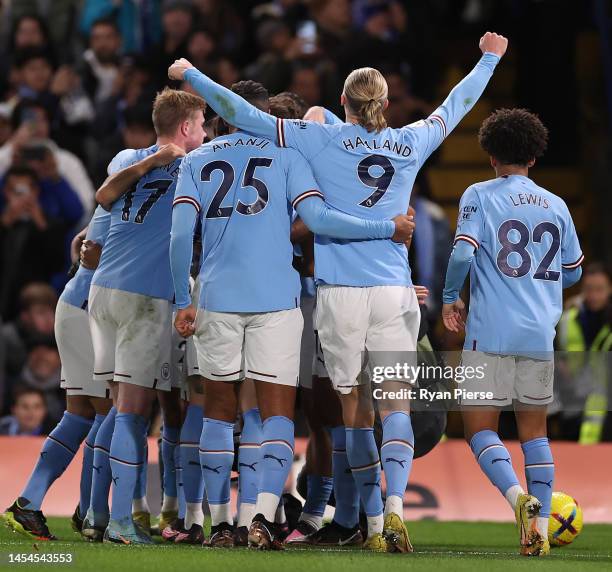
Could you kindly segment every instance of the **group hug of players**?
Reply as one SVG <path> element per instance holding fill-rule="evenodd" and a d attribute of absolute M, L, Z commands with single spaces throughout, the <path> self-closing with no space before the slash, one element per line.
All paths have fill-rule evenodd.
<path fill-rule="evenodd" d="M 162 410 L 163 499 L 159 527 L 165 541 L 220 547 L 359 546 L 369 551 L 407 553 L 413 550 L 403 518 L 403 501 L 414 454 L 414 435 L 407 401 L 384 399 L 375 404 L 382 421 L 382 445 L 378 449 L 373 432 L 372 388 L 362 370 L 414 360 L 420 319 L 419 297 L 427 293 L 412 284 L 406 251 L 415 225 L 406 212 L 417 171 L 481 96 L 508 44 L 504 37 L 488 32 L 480 39 L 481 59 L 429 118 L 399 129 L 386 128 L 387 84 L 378 70 L 362 67 L 347 76 L 341 98 L 346 121 L 319 107 L 297 116 L 290 93 L 272 98 L 256 82 L 240 82 L 228 91 L 181 59 L 169 67 L 169 78 L 189 83 L 190 92 L 167 89 L 157 95 L 152 115 L 158 139 L 152 148 L 121 151 L 111 163 L 81 249 L 81 265 L 60 298 L 56 315 L 56 335 L 62 363 L 68 411 L 46 440 L 33 473 L 18 499 L 1 516 L 12 529 L 45 541 L 53 539 L 40 508 L 45 494 L 85 441 L 79 504 L 71 521 L 87 540 L 150 545 L 150 513 L 146 500 L 146 434 L 155 398 Z M 493 398 L 461 403 L 466 437 L 481 469 L 515 509 L 522 555 L 548 555 L 547 527 L 555 468 L 546 435 L 546 404 L 552 400 L 552 342 L 562 303 L 562 289 L 580 279 L 582 256 L 569 211 L 561 199 L 530 181 L 527 171 L 546 148 L 547 131 L 538 118 L 525 110 L 497 110 L 482 125 L 479 136 L 497 176 L 469 187 L 461 199 L 458 225 L 444 289 L 443 322 L 450 331 L 466 330 L 463 364 L 487 363 L 485 379 L 464 383 Z M 294 457 L 294 407 L 299 379 L 311 425 L 306 502 L 296 527 L 288 531 L 280 500 Z M 520 486 L 508 452 L 497 433 L 500 407 L 514 404 L 525 461 L 527 492 Z M 306 261 L 314 240 L 314 280 L 302 279 L 291 263 L 298 244 Z M 205 105 L 217 112 L 216 137 L 203 145 Z M 233 465 L 239 472 L 237 520 L 230 503 L 230 479 Z M 467 320 L 459 292 L 471 272 L 470 312 Z M 202 504 L 205 492 L 212 521 L 211 534 L 204 538 Z M 323 526 L 323 512 L 332 494 L 335 498 L 334 520 Z M 300 353 L 317 335 L 313 367 Z M 242 417 L 238 459 L 234 462 L 234 425 Z M 410 379 L 389 379 L 385 389 L 402 389 Z M 360 511 L 368 524 L 359 527 Z M 322 386 L 314 393 L 309 380 Z M 387 487 L 383 498 L 381 470 Z"/>

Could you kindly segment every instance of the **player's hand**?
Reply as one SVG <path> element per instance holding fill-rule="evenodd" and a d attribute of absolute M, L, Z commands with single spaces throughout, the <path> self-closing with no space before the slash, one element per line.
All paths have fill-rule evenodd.
<path fill-rule="evenodd" d="M 395 231 L 391 238 L 394 242 L 403 243 L 411 240 L 414 231 L 415 225 L 413 218 L 413 216 L 403 215 L 399 215 L 392 219 L 395 224 Z"/>
<path fill-rule="evenodd" d="M 152 156 L 155 167 L 161 167 L 170 164 L 176 159 L 185 156 L 185 150 L 174 143 L 170 143 L 160 147 Z"/>
<path fill-rule="evenodd" d="M 501 57 L 505 54 L 508 44 L 508 39 L 498 34 L 491 32 L 486 32 L 481 38 L 479 42 L 479 46 L 483 54 L 486 52 L 491 52 Z"/>
<path fill-rule="evenodd" d="M 102 250 L 102 246 L 99 244 L 91 240 L 84 240 L 80 249 L 80 262 L 83 267 L 90 270 L 94 270 L 98 267 Z"/>
<path fill-rule="evenodd" d="M 459 333 L 465 326 L 465 306 L 462 300 L 459 297 L 456 301 L 450 304 L 443 304 L 442 311 L 442 317 L 444 325 L 448 331 Z"/>
<path fill-rule="evenodd" d="M 187 338 L 194 334 L 195 330 L 196 310 L 192 304 L 186 308 L 177 310 L 174 322 L 174 325 L 177 331 L 182 337 Z"/>
<path fill-rule="evenodd" d="M 424 286 L 414 285 L 414 290 L 417 297 L 418 303 L 421 305 L 425 304 L 426 300 L 430 293 L 427 287 Z"/>
<path fill-rule="evenodd" d="M 185 72 L 189 69 L 194 67 L 188 60 L 184 58 L 180 58 L 171 65 L 168 70 L 168 77 L 173 80 L 183 81 L 184 76 Z"/>

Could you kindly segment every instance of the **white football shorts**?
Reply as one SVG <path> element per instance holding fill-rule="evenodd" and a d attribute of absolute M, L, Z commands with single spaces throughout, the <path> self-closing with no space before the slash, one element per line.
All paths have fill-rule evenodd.
<path fill-rule="evenodd" d="M 297 386 L 300 366 L 300 348 L 303 325 L 302 313 L 299 308 L 266 313 L 229 313 L 209 311 L 204 309 L 198 311 L 196 322 L 195 343 L 198 356 L 199 374 L 207 379 L 221 381 L 238 381 L 247 377 L 254 380 L 293 386 Z"/>
<path fill-rule="evenodd" d="M 93 285 L 90 290 L 89 303 L 90 326 L 95 357 L 94 381 L 112 381 L 137 385 L 148 388 L 169 391 L 171 387 L 172 306 L 170 301 L 130 292 Z"/>

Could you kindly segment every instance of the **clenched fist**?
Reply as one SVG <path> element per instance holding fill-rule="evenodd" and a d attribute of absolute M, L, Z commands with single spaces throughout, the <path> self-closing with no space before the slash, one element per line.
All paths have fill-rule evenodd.
<path fill-rule="evenodd" d="M 185 72 L 189 69 L 194 67 L 186 58 L 182 58 L 177 60 L 169 67 L 168 72 L 168 77 L 173 80 L 183 81 L 184 76 Z"/>
<path fill-rule="evenodd" d="M 508 44 L 508 39 L 498 34 L 491 32 L 486 32 L 481 38 L 479 42 L 479 46 L 482 52 L 483 53 L 488 52 L 493 53 L 501 57 L 505 54 Z"/>

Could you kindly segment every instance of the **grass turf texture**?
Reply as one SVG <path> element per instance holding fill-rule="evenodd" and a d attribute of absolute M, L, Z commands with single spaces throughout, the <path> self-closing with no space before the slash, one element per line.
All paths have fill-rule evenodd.
<path fill-rule="evenodd" d="M 481 570 L 552 570 L 556 571 L 612 570 L 612 525 L 587 525 L 578 539 L 571 545 L 553 550 L 548 558 L 524 558 L 517 554 L 517 536 L 513 524 L 420 521 L 409 523 L 411 538 L 416 550 L 415 554 L 371 554 L 356 550 L 287 550 L 283 552 L 260 552 L 244 549 L 208 549 L 192 546 L 177 546 L 165 543 L 154 546 L 138 547 L 88 543 L 72 532 L 68 518 L 50 518 L 48 523 L 51 531 L 60 538 L 56 542 L 35 542 L 4 527 L 0 528 L 0 570 L 58 567 L 79 570 L 141 571 L 152 572 L 156 570 L 186 571 L 191 570 L 245 571 L 286 572 L 302 571 L 313 572 L 375 572 L 387 566 L 400 567 L 407 570 L 444 570 L 477 572 Z M 70 553 L 74 556 L 72 564 L 9 564 L 9 553 L 47 553 Z"/>

